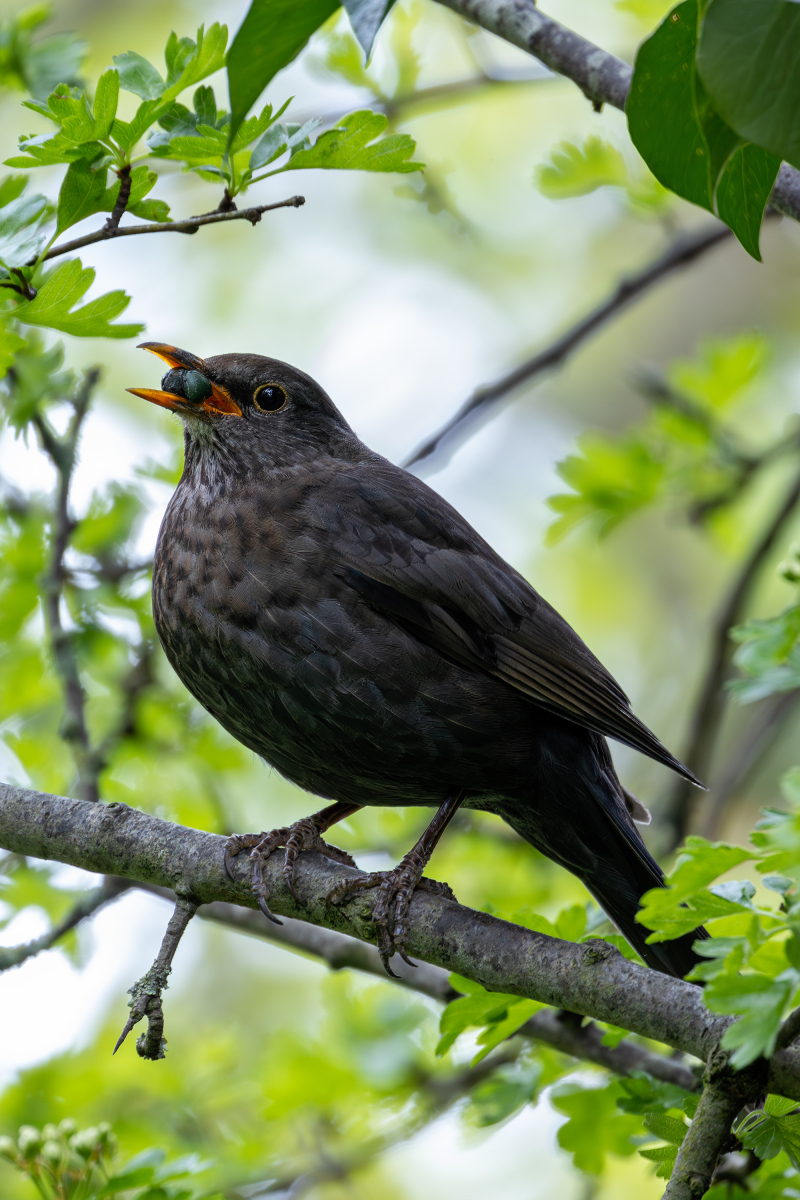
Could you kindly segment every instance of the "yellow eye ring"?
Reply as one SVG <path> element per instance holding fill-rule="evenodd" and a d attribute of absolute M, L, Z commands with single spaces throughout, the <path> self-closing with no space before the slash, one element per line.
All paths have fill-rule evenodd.
<path fill-rule="evenodd" d="M 273 414 L 281 411 L 288 405 L 288 397 L 286 391 L 279 383 L 268 383 L 258 387 L 253 397 L 253 404 L 258 411 L 269 414 Z M 270 401 L 266 407 L 258 402 L 259 395 L 263 395 L 265 400 Z"/>

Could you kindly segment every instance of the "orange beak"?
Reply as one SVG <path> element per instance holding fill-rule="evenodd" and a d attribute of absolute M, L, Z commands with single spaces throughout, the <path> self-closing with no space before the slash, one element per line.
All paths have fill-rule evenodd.
<path fill-rule="evenodd" d="M 194 413 L 203 412 L 215 415 L 225 414 L 242 417 L 242 411 L 224 387 L 209 380 L 212 391 L 211 395 L 200 404 L 190 404 L 182 397 L 162 390 L 131 388 L 127 389 L 130 393 L 170 410 L 180 413 Z M 139 348 L 143 348 L 163 359 L 171 368 L 195 371 L 205 375 L 204 361 L 190 353 L 169 345 L 154 342 L 140 343 Z"/>

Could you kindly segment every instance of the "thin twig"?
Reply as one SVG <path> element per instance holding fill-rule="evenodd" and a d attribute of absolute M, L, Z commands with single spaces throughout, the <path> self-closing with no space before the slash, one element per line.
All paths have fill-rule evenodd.
<path fill-rule="evenodd" d="M 122 216 L 126 209 L 130 196 L 132 183 L 130 163 L 120 168 L 117 173 L 120 180 L 120 186 L 117 198 L 110 216 L 106 222 L 103 230 L 108 236 L 112 235 L 117 231 Z"/>
<path fill-rule="evenodd" d="M 732 236 L 730 230 L 721 225 L 716 225 L 697 234 L 682 235 L 659 257 L 635 274 L 623 279 L 608 298 L 547 347 L 495 382 L 478 388 L 443 426 L 421 444 L 403 464 L 407 468 L 433 455 L 445 441 L 451 442 L 456 431 L 464 434 L 467 420 L 473 428 L 476 418 L 521 385 L 560 364 L 591 335 L 614 317 L 634 299 L 676 270 L 691 263 L 708 250 Z"/>
<path fill-rule="evenodd" d="M 164 1023 L 162 1004 L 162 993 L 167 987 L 173 959 L 188 924 L 197 909 L 197 904 L 188 897 L 178 896 L 156 959 L 148 972 L 129 989 L 131 1013 L 114 1048 L 115 1055 L 133 1027 L 146 1015 L 148 1022 L 148 1030 L 137 1039 L 136 1048 L 140 1057 L 155 1061 L 165 1057 L 166 1040 L 163 1035 Z"/>
<path fill-rule="evenodd" d="M 107 904 L 117 899 L 132 886 L 128 881 L 108 876 L 99 887 L 85 893 L 70 911 L 65 918 L 46 933 L 30 942 L 16 946 L 0 948 L 0 972 L 7 970 L 20 964 L 46 950 L 50 949 L 67 934 L 88 918 L 94 915 Z"/>
<path fill-rule="evenodd" d="M 280 202 L 231 211 L 217 211 L 192 217 L 179 221 L 147 223 L 143 225 L 121 226 L 109 230 L 106 226 L 94 232 L 53 247 L 43 257 L 42 261 L 46 261 L 66 253 L 70 253 L 93 244 L 116 238 L 168 232 L 188 234 L 195 234 L 202 226 L 243 219 L 254 225 L 260 222 L 262 215 L 266 212 L 289 207 L 297 208 L 305 204 L 304 197 L 297 195 Z M 32 258 L 27 265 L 32 266 L 37 260 Z"/>
<path fill-rule="evenodd" d="M 72 635 L 63 627 L 62 606 L 65 575 L 64 559 L 75 524 L 70 512 L 70 492 L 80 436 L 88 410 L 92 392 L 99 378 L 99 369 L 89 370 L 72 401 L 73 412 L 66 434 L 58 438 L 43 413 L 34 413 L 33 421 L 43 447 L 55 468 L 57 478 L 54 509 L 51 524 L 51 547 L 49 568 L 42 581 L 42 586 L 46 623 L 56 671 L 60 678 L 64 692 L 65 712 L 60 731 L 63 738 L 71 747 L 78 771 L 77 788 L 83 798 L 96 803 L 99 799 L 98 782 L 100 763 L 91 746 L 86 720 L 86 696 L 81 681 Z"/>
<path fill-rule="evenodd" d="M 603 1031 L 592 1022 L 584 1024 L 555 1009 L 545 1009 L 531 1017 L 514 1035 L 539 1041 L 572 1057 L 588 1061 L 621 1075 L 630 1075 L 637 1071 L 645 1071 L 652 1076 L 692 1091 L 699 1089 L 698 1077 L 681 1060 L 660 1055 L 635 1043 L 624 1041 L 615 1047 L 603 1045 Z M 340 932 L 324 929 L 301 920 L 285 917 L 281 926 L 264 921 L 260 913 L 221 901 L 216 901 L 198 908 L 198 917 L 314 957 L 334 970 L 353 969 L 386 981 L 387 977 L 377 948 Z M 413 968 L 402 962 L 395 967 L 398 985 L 447 1004 L 461 994 L 451 986 L 448 971 L 427 963 L 420 963 Z M 173 903 L 174 895 L 167 889 L 146 885 L 137 885 L 143 890 Z"/>
<path fill-rule="evenodd" d="M 719 825 L 727 802 L 755 770 L 800 702 L 800 689 L 767 698 L 758 706 L 751 722 L 744 730 L 730 749 L 719 771 L 714 777 L 712 789 L 703 817 L 702 836 L 713 841 L 719 836 Z"/>
<path fill-rule="evenodd" d="M 690 725 L 689 744 L 683 760 L 692 772 L 701 779 L 708 775 L 723 722 L 729 697 L 724 687 L 730 668 L 734 650 L 729 631 L 743 619 L 752 589 L 764 564 L 800 502 L 800 474 L 793 482 L 781 504 L 748 555 L 713 623 L 710 640 L 711 653 Z M 693 810 L 694 789 L 683 785 L 682 779 L 675 786 L 665 808 L 665 818 L 672 831 L 672 846 L 679 844 L 685 836 Z"/>
<path fill-rule="evenodd" d="M 533 0 L 453 0 L 438 0 L 442 4 L 463 17 L 519 47 L 543 63 L 551 70 L 570 79 L 578 85 L 597 111 L 606 103 L 624 111 L 633 70 L 630 65 L 542 13 Z M 784 215 L 800 221 L 800 172 L 784 163 L 781 167 L 769 201 L 770 205 Z"/>

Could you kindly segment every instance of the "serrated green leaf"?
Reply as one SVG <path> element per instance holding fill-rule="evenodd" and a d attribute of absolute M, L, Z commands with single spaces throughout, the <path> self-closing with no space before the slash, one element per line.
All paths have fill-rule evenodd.
<path fill-rule="evenodd" d="M 553 1091 L 550 1098 L 554 1108 L 569 1117 L 568 1122 L 560 1127 L 557 1137 L 560 1146 L 572 1155 L 575 1167 L 592 1175 L 598 1175 L 603 1171 L 608 1154 L 628 1157 L 636 1152 L 630 1138 L 642 1130 L 638 1116 L 620 1113 L 617 1107 L 617 1100 L 624 1092 L 616 1081 L 604 1088 L 587 1088 L 576 1085 L 564 1085 Z"/>
<path fill-rule="evenodd" d="M 794 1168 L 800 1171 L 800 1115 L 796 1111 L 798 1107 L 796 1101 L 770 1094 L 767 1098 L 763 1110 L 750 1113 L 736 1126 L 735 1132 L 745 1148 L 751 1150 L 762 1160 L 773 1158 L 782 1152 L 786 1153 Z"/>
<path fill-rule="evenodd" d="M 36 257 L 45 242 L 44 235 L 40 233 L 40 225 L 47 206 L 47 199 L 40 194 L 20 195 L 0 208 L 0 262 L 8 268 L 22 267 L 29 259 Z"/>
<path fill-rule="evenodd" d="M 681 1120 L 669 1116 L 662 1112 L 645 1112 L 643 1116 L 643 1122 L 646 1128 L 657 1137 L 677 1147 L 682 1144 L 688 1131 L 688 1126 Z"/>
<path fill-rule="evenodd" d="M 603 186 L 628 187 L 628 171 L 622 154 L 614 145 L 596 135 L 590 135 L 581 146 L 565 141 L 559 143 L 550 149 L 550 162 L 535 167 L 535 182 L 539 191 L 548 198 L 557 199 L 571 198 L 588 194 Z"/>
<path fill-rule="evenodd" d="M 756 973 L 741 974 L 725 971 L 709 982 L 704 993 L 704 1001 L 710 1010 L 728 1015 L 734 1014 L 741 1018 L 726 1030 L 722 1042 L 723 1047 L 734 1051 L 731 1057 L 732 1065 L 738 1068 L 744 1067 L 762 1055 L 768 1057 L 773 1053 L 777 1035 L 787 1003 L 800 982 L 800 974 L 790 969 L 775 979 Z"/>
<path fill-rule="evenodd" d="M 562 480 L 573 489 L 573 493 L 561 494 L 548 498 L 547 505 L 560 516 L 548 529 L 547 539 L 552 545 L 578 525 L 589 520 L 596 522 L 600 536 L 608 534 L 614 527 L 631 514 L 653 502 L 657 496 L 664 473 L 663 465 L 641 439 L 634 435 L 615 442 L 602 435 L 587 433 L 577 441 L 582 456 L 570 456 L 558 464 L 557 471 Z"/>
<path fill-rule="evenodd" d="M 5 161 L 6 165 L 28 169 L 73 162 L 82 159 L 92 162 L 105 152 L 103 146 L 97 142 L 87 142 L 79 145 L 72 142 L 59 132 L 55 136 L 45 135 L 34 137 L 20 137 L 19 148 L 22 153 Z"/>
<path fill-rule="evenodd" d="M 545 1006 L 539 1002 L 517 998 L 515 1003 L 509 1005 L 505 1015 L 495 1019 L 487 1018 L 490 1022 L 478 1037 L 477 1042 L 483 1048 L 472 1058 L 472 1066 L 476 1065 L 481 1061 L 498 1045 L 515 1034 L 529 1019 L 536 1012 Z"/>
<path fill-rule="evenodd" d="M 126 156 L 130 155 L 134 147 L 152 125 L 161 119 L 175 103 L 158 98 L 143 101 L 138 108 L 131 122 L 122 121 L 117 118 L 112 122 L 111 135 L 120 146 Z"/>
<path fill-rule="evenodd" d="M 110 323 L 129 305 L 130 297 L 122 290 L 111 291 L 75 310 L 75 305 L 84 295 L 94 281 L 95 273 L 91 268 L 82 268 L 80 260 L 74 259 L 59 264 L 44 280 L 35 299 L 19 304 L 14 315 L 27 324 L 49 327 L 77 336 L 126 337 L 136 336 L 143 328 L 142 324 L 115 325 Z"/>
<path fill-rule="evenodd" d="M 231 143 L 248 112 L 274 76 L 298 55 L 312 35 L 339 7 L 338 0 L 306 0 L 301 5 L 294 0 L 252 0 L 246 15 L 232 42 L 227 58 L 227 69 L 231 111 L 229 138 Z"/>
<path fill-rule="evenodd" d="M 407 135 L 391 135 L 376 141 L 387 125 L 387 118 L 383 115 L 364 110 L 353 113 L 342 119 L 337 127 L 321 135 L 313 146 L 294 155 L 282 170 L 313 169 L 353 169 L 374 171 L 407 173 L 423 169 L 424 164 L 407 161 L 416 149 L 415 141 Z"/>
<path fill-rule="evenodd" d="M 188 38 L 178 39 L 174 32 L 170 34 L 165 51 L 167 75 L 165 80 L 149 61 L 133 51 L 114 57 L 114 62 L 119 72 L 120 87 L 137 95 L 144 101 L 172 101 L 184 90 L 224 66 L 228 27 L 215 22 L 206 30 L 203 25 L 198 28 L 196 42 Z"/>

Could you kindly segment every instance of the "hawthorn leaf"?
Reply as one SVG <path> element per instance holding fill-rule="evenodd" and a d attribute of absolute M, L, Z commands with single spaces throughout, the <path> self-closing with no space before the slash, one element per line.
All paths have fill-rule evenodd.
<path fill-rule="evenodd" d="M 407 173 L 422 170 L 425 164 L 407 161 L 416 149 L 416 144 L 409 135 L 391 135 L 384 138 L 379 138 L 387 124 L 387 117 L 364 109 L 346 116 L 337 127 L 321 135 L 312 147 L 298 151 L 281 170 L 313 169 L 354 169 L 374 171 Z"/>
<path fill-rule="evenodd" d="M 95 270 L 82 267 L 79 259 L 72 259 L 58 265 L 43 281 L 36 297 L 17 306 L 15 316 L 26 324 L 48 327 L 77 336 L 95 336 L 121 338 L 135 336 L 145 327 L 141 324 L 115 325 L 110 323 L 129 305 L 130 298 L 123 290 L 114 290 L 76 309 L 76 305 L 94 281 Z"/>

